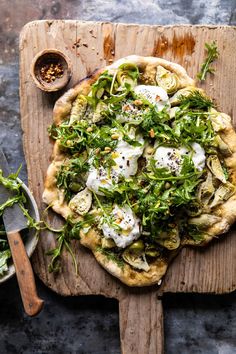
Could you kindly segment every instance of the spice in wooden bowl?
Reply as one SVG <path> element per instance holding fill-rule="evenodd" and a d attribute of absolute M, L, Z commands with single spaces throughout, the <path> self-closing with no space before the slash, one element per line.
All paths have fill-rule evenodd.
<path fill-rule="evenodd" d="M 67 57 L 61 52 L 55 49 L 48 49 L 50 50 L 45 50 L 37 54 L 33 60 L 31 68 L 31 75 L 35 83 L 41 90 L 49 92 L 56 91 L 61 89 L 66 86 L 69 81 L 71 77 L 71 64 L 69 58 Z"/>
<path fill-rule="evenodd" d="M 64 72 L 63 67 L 61 63 L 47 63 L 49 64 L 45 64 L 40 70 L 40 74 L 42 78 L 42 80 L 47 81 L 45 82 L 50 83 L 56 80 L 57 79 L 62 77 Z"/>

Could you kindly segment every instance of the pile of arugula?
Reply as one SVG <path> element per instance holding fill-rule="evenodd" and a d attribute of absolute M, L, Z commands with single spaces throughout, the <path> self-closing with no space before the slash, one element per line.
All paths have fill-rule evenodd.
<path fill-rule="evenodd" d="M 50 136 L 59 142 L 60 147 L 68 157 L 57 174 L 57 187 L 63 191 L 67 203 L 78 192 L 85 188 L 86 176 L 91 164 L 96 168 L 102 166 L 109 171 L 116 164 L 112 158 L 112 154 L 118 142 L 111 137 L 114 132 L 118 132 L 127 143 L 134 146 L 141 145 L 138 137 L 142 136 L 147 144 L 154 149 L 159 146 L 180 147 L 185 147 L 191 151 L 193 143 L 199 143 L 204 149 L 207 156 L 217 153 L 217 146 L 210 116 L 214 103 L 207 97 L 197 90 L 186 96 L 180 96 L 175 112 L 171 114 L 167 107 L 160 111 L 147 100 L 136 95 L 133 89 L 137 83 L 140 76 L 137 66 L 129 62 L 119 67 L 115 73 L 104 72 L 93 85 L 89 96 L 82 96 L 87 106 L 86 113 L 78 120 L 71 121 L 69 117 L 59 126 L 52 125 L 49 129 Z M 58 247 L 48 252 L 53 256 L 50 266 L 51 271 L 58 269 L 63 244 L 71 254 L 76 268 L 75 258 L 69 244 L 70 240 L 79 238 L 80 231 L 92 227 L 99 227 L 99 222 L 105 222 L 117 228 L 111 215 L 114 204 L 121 206 L 127 203 L 141 220 L 143 233 L 141 237 L 145 244 L 146 249 L 157 249 L 159 254 L 166 251 L 166 243 L 162 240 L 168 235 L 173 235 L 173 230 L 178 230 L 180 237 L 189 237 L 197 241 L 201 241 L 202 237 L 201 231 L 195 226 L 188 224 L 188 217 L 201 214 L 201 206 L 196 196 L 199 184 L 206 178 L 206 170 L 200 171 L 196 169 L 191 158 L 186 155 L 183 159 L 181 170 L 178 175 L 164 168 L 158 168 L 152 156 L 147 162 L 143 156 L 139 160 L 138 174 L 127 179 L 120 175 L 118 183 L 114 183 L 110 189 L 99 187 L 104 196 L 93 193 L 93 207 L 101 212 L 102 217 L 99 219 L 88 213 L 82 222 L 74 223 L 69 219 L 63 228 L 58 231 Z M 218 56 L 215 42 L 206 45 L 208 56 L 198 76 L 200 80 L 204 80 L 207 72 L 214 72 L 210 65 Z M 123 261 L 117 248 L 107 249 L 100 247 L 100 251 L 121 265 Z M 93 123 L 91 117 L 97 110 L 102 117 L 98 124 Z M 124 105 L 136 106 L 134 111 L 124 111 Z"/>
<path fill-rule="evenodd" d="M 143 136 L 145 142 L 153 146 L 188 147 L 191 151 L 191 144 L 197 142 L 204 148 L 206 153 L 216 153 L 215 135 L 210 118 L 210 110 L 214 105 L 212 101 L 198 91 L 194 91 L 187 97 L 181 96 L 173 118 L 166 106 L 161 112 L 145 99 L 140 99 L 134 92 L 130 83 L 119 86 L 113 76 L 105 72 L 92 87 L 92 95 L 86 97 L 89 109 L 96 110 L 97 104 L 105 103 L 102 121 L 97 124 L 83 118 L 71 123 L 69 119 L 58 126 L 52 126 L 49 130 L 51 137 L 59 141 L 60 146 L 68 155 L 68 162 L 62 166 L 57 176 L 57 187 L 63 190 L 66 200 L 69 201 L 75 193 L 83 189 L 86 181 L 83 177 L 89 169 L 89 161 L 97 168 L 101 166 L 110 169 L 115 163 L 108 151 L 114 151 L 118 140 L 112 140 L 112 133 L 116 131 L 123 136 L 123 140 L 134 146 L 140 146 L 137 136 Z M 106 222 L 112 223 L 111 212 L 114 204 L 121 205 L 128 204 L 139 218 L 141 219 L 145 243 L 151 245 L 155 242 L 158 246 L 162 245 L 161 237 L 167 232 L 178 226 L 181 235 L 186 235 L 188 228 L 190 236 L 198 240 L 201 234 L 187 224 L 189 214 L 199 213 L 200 206 L 196 197 L 196 191 L 199 184 L 204 178 L 205 171 L 197 171 L 190 157 L 185 155 L 180 174 L 176 175 L 164 168 L 157 168 L 152 158 L 147 164 L 143 162 L 144 158 L 140 158 L 140 165 L 138 174 L 128 179 L 120 177 L 118 182 L 109 189 L 100 187 L 104 196 L 94 194 L 93 202 L 94 206 L 102 210 L 103 217 L 107 216 Z M 136 115 L 131 120 L 121 123 L 117 117 L 128 114 L 121 109 L 124 104 L 134 104 L 139 99 Z M 58 247 L 52 251 L 54 258 L 59 258 L 63 238 L 58 237 Z M 65 244 L 71 254 L 67 241 L 69 236 L 64 228 L 59 235 L 67 235 L 64 239 Z M 97 227 L 94 217 L 85 223 Z M 135 129 L 135 135 L 131 137 L 129 133 L 131 129 Z M 131 72 L 136 74 L 134 80 L 138 79 L 138 69 Z M 51 270 L 56 268 L 52 261 Z"/>
<path fill-rule="evenodd" d="M 10 198 L 4 203 L 0 205 L 0 277 L 4 275 L 8 270 L 8 263 L 11 258 L 11 253 L 9 247 L 5 230 L 2 218 L 2 215 L 6 207 L 10 207 L 17 202 L 24 214 L 27 218 L 28 222 L 28 228 L 34 228 L 38 232 L 40 229 L 40 223 L 37 223 L 30 215 L 27 208 L 26 199 L 21 187 L 21 183 L 18 177 L 21 167 L 20 167 L 16 173 L 11 173 L 8 177 L 4 177 L 0 168 L 0 182 L 4 187 L 14 191 L 14 196 Z"/>

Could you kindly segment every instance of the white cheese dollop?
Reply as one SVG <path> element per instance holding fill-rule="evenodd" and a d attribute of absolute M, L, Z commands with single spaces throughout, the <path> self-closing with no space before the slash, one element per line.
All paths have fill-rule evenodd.
<path fill-rule="evenodd" d="M 191 145 L 194 151 L 195 152 L 191 155 L 194 164 L 196 168 L 200 171 L 204 170 L 206 158 L 205 154 L 205 150 L 202 148 L 200 144 L 194 142 L 192 145 Z"/>
<path fill-rule="evenodd" d="M 140 221 L 127 204 L 122 207 L 115 205 L 112 211 L 112 215 L 114 218 L 114 223 L 121 229 L 117 229 L 110 225 L 106 223 L 102 224 L 101 228 L 105 237 L 109 239 L 109 238 L 113 239 L 117 246 L 121 248 L 125 248 L 129 245 L 141 235 Z"/>
<path fill-rule="evenodd" d="M 115 119 L 121 123 L 129 122 L 133 122 L 135 124 L 136 121 L 137 123 L 142 120 L 143 110 L 142 108 L 136 106 L 130 102 L 126 101 L 122 104 L 122 109 L 121 113 L 117 114 Z"/>
<path fill-rule="evenodd" d="M 169 99 L 166 91 L 162 88 L 158 86 L 142 85 L 138 85 L 134 88 L 134 92 L 141 97 L 143 97 L 148 100 L 151 104 L 155 105 L 160 112 L 165 106 L 170 107 Z"/>
<path fill-rule="evenodd" d="M 122 140 L 119 141 L 116 148 L 112 153 L 112 157 L 116 164 L 112 169 L 114 171 L 119 175 L 123 175 L 126 179 L 127 178 L 136 174 L 138 166 L 138 158 L 142 155 L 144 147 L 144 143 L 143 139 L 139 139 L 140 146 L 133 146 Z"/>
<path fill-rule="evenodd" d="M 92 191 L 99 195 L 104 195 L 104 193 L 98 190 L 101 187 L 109 189 L 112 187 L 113 181 L 116 183 L 118 182 L 118 176 L 113 169 L 111 171 L 109 175 L 107 170 L 103 167 L 102 166 L 97 169 L 96 169 L 92 166 L 89 171 L 89 172 L 86 184 L 87 188 Z"/>
<path fill-rule="evenodd" d="M 184 147 L 176 148 L 167 147 L 161 146 L 157 148 L 153 158 L 156 160 L 156 167 L 163 168 L 167 168 L 176 174 L 180 173 L 184 155 L 189 155 L 192 159 L 195 166 L 199 171 L 202 171 L 205 165 L 206 158 L 204 149 L 197 143 L 194 142 L 191 146 L 193 150 L 190 150 Z"/>
<path fill-rule="evenodd" d="M 86 185 L 89 189 L 99 195 L 104 195 L 104 192 L 99 191 L 99 187 L 110 189 L 113 184 L 117 183 L 120 175 L 121 175 L 127 178 L 136 174 L 138 166 L 138 158 L 142 155 L 144 147 L 144 142 L 141 137 L 138 141 L 142 144 L 139 146 L 133 146 L 122 140 L 119 140 L 117 146 L 111 154 L 112 159 L 117 164 L 111 167 L 110 173 L 102 166 L 96 169 L 92 166 L 89 172 L 87 180 Z"/>

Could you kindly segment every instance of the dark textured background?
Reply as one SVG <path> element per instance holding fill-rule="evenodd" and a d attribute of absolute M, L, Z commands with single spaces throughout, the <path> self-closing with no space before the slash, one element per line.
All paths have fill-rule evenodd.
<path fill-rule="evenodd" d="M 23 25 L 29 21 L 37 19 L 73 19 L 156 24 L 225 24 L 236 25 L 236 0 L 137 0 L 89 0 L 85 1 L 69 0 L 60 1 L 0 0 L 0 144 L 3 148 L 9 160 L 12 169 L 16 169 L 21 162 L 23 166 L 21 174 L 22 179 L 26 181 L 26 170 L 23 155 L 19 111 L 18 80 L 18 38 L 19 32 Z M 24 315 L 15 277 L 6 283 L 0 286 L 0 353 L 36 354 L 91 354 L 120 354 L 118 315 L 118 303 L 114 300 L 105 299 L 101 297 L 93 297 L 63 298 L 51 292 L 38 280 L 37 284 L 40 296 L 45 299 L 45 307 L 41 314 L 35 318 L 31 319 Z M 222 296 L 183 294 L 179 295 L 169 294 L 164 296 L 166 354 L 236 354 L 236 293 Z"/>

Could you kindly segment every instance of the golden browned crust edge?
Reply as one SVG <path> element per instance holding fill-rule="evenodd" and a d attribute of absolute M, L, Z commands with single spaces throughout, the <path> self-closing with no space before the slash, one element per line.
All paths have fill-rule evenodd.
<path fill-rule="evenodd" d="M 186 71 L 183 67 L 178 64 L 171 62 L 161 58 L 149 57 L 145 57 L 134 55 L 129 56 L 125 57 L 118 60 L 112 64 L 102 69 L 98 69 L 88 77 L 82 80 L 74 87 L 69 90 L 62 96 L 58 99 L 55 105 L 53 112 L 53 118 L 55 124 L 60 124 L 61 121 L 65 119 L 70 112 L 72 105 L 73 100 L 80 94 L 86 95 L 88 94 L 92 84 L 95 82 L 101 73 L 107 70 L 112 73 L 122 64 L 128 62 L 136 63 L 138 67 L 144 69 L 147 65 L 155 67 L 158 65 L 161 65 L 168 70 L 172 71 L 176 73 L 179 79 L 179 89 L 184 87 L 191 86 L 195 86 L 195 81 L 189 77 Z"/>
<path fill-rule="evenodd" d="M 218 206 L 213 209 L 212 214 L 218 216 L 222 219 L 204 231 L 204 240 L 200 242 L 196 242 L 188 239 L 184 242 L 184 245 L 195 246 L 206 246 L 212 239 L 217 238 L 227 232 L 228 232 L 230 227 L 235 223 L 236 219 L 236 191 L 227 201 Z M 236 187 L 236 133 L 232 125 L 230 116 L 223 113 L 218 113 L 223 115 L 228 118 L 227 123 L 224 130 L 218 132 L 221 138 L 226 142 L 232 153 L 229 157 L 225 157 L 224 160 L 225 164 L 228 169 L 231 183 Z"/>
<path fill-rule="evenodd" d="M 144 69 L 148 66 L 149 68 L 158 66 L 159 65 L 163 66 L 164 68 L 173 72 L 176 73 L 179 79 L 179 85 L 178 89 L 180 89 L 189 86 L 195 86 L 195 80 L 189 77 L 185 69 L 180 65 L 176 63 L 171 62 L 162 58 L 154 57 L 146 57 L 135 55 L 132 55 L 125 57 L 118 60 L 106 68 L 111 73 L 116 69 L 122 64 L 127 62 L 131 62 L 137 65 L 140 69 Z"/>
<path fill-rule="evenodd" d="M 66 92 L 56 101 L 53 112 L 53 118 L 55 125 L 59 125 L 61 121 L 65 120 L 65 119 L 70 113 L 72 106 L 72 104 L 76 97 L 80 94 L 87 95 L 89 92 L 92 84 L 96 81 L 99 76 L 105 69 L 98 69 L 100 70 L 96 70 L 89 76 L 80 81 L 77 85 L 73 87 Z"/>
<path fill-rule="evenodd" d="M 208 237 L 199 245 L 204 246 L 208 243 L 214 238 L 218 236 L 227 232 L 232 224 L 236 221 L 236 191 L 227 201 L 217 207 L 213 211 L 214 215 L 216 215 L 222 218 L 220 222 L 218 222 L 211 227 L 206 230 Z M 219 132 L 219 134 L 221 137 L 227 144 L 232 152 L 232 155 L 224 158 L 225 164 L 228 169 L 230 178 L 230 182 L 236 186 L 236 133 L 232 125 L 230 116 L 224 115 L 228 117 L 228 121 L 227 125 L 223 131 Z"/>
<path fill-rule="evenodd" d="M 126 263 L 121 267 L 114 261 L 108 259 L 99 249 L 101 245 L 101 237 L 98 232 L 94 230 L 90 230 L 87 235 L 81 232 L 81 236 L 80 241 L 82 245 L 90 249 L 93 253 L 95 257 L 99 264 L 103 266 L 109 273 L 118 278 L 125 284 L 129 286 L 134 287 L 150 286 L 158 283 L 166 273 L 168 266 L 172 259 L 176 256 L 179 251 L 174 251 L 170 252 L 168 257 L 156 259 L 150 266 L 150 270 L 148 272 L 142 271 L 137 271 Z"/>

